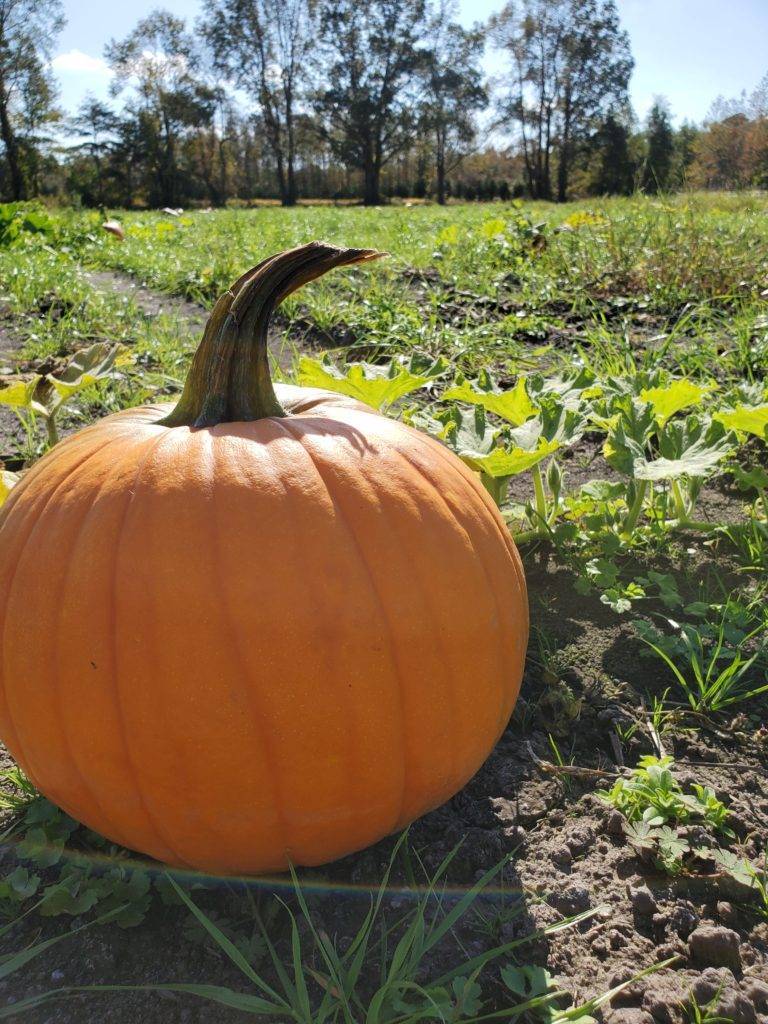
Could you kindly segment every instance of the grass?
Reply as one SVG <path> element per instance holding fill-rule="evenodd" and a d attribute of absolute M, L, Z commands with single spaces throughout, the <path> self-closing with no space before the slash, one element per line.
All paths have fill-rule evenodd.
<path fill-rule="evenodd" d="M 22 345 L 2 358 L 7 380 L 59 379 L 73 353 L 99 344 L 120 349 L 101 380 L 82 377 L 57 417 L 66 431 L 124 407 L 171 398 L 179 391 L 196 340 L 172 308 L 148 318 L 131 294 L 92 286 L 88 269 L 119 271 L 156 290 L 209 306 L 243 271 L 266 255 L 314 237 L 391 253 L 370 269 L 335 272 L 287 301 L 277 324 L 298 348 L 292 375 L 302 382 L 352 394 L 439 437 L 479 475 L 517 538 L 528 570 L 553 566 L 591 609 L 596 629 L 618 631 L 630 611 L 656 656 L 642 660 L 647 714 L 630 695 L 614 740 L 658 754 L 678 734 L 714 735 L 732 727 L 754 732 L 765 718 L 765 667 L 759 642 L 767 626 L 762 584 L 768 547 L 764 472 L 768 437 L 758 424 L 768 401 L 768 198 L 756 195 L 687 195 L 571 204 L 499 204 L 371 210 L 334 206 L 191 212 L 176 220 L 150 212 L 118 213 L 128 232 L 123 244 L 101 231 L 99 215 L 75 210 L 52 213 L 49 228 L 0 249 L 1 326 Z M 298 877 L 290 893 L 263 906 L 240 893 L 236 923 L 222 916 L 216 895 L 155 875 L 38 798 L 21 775 L 4 777 L 7 840 L 15 845 L 0 890 L 0 905 L 11 922 L 54 915 L 140 928 L 158 899 L 173 899 L 209 947 L 240 974 L 243 987 L 172 980 L 154 985 L 272 1020 L 404 1023 L 419 1020 L 578 1020 L 610 998 L 610 990 L 566 1008 L 544 969 L 512 958 L 537 931 L 503 942 L 500 933 L 519 919 L 516 905 L 488 911 L 485 888 L 501 866 L 484 865 L 480 881 L 465 879 L 461 896 L 448 898 L 441 888 L 454 858 L 425 875 L 417 859 L 403 866 L 413 902 L 393 918 L 388 889 L 394 858 L 372 889 L 370 906 L 347 943 L 325 933 Z M 516 737 L 522 744 L 533 728 L 548 735 L 566 809 L 581 793 L 580 766 L 606 763 L 579 742 L 580 716 L 591 694 L 573 691 L 576 669 L 561 654 L 561 638 L 540 628 L 531 663 L 546 692 L 522 695 Z M 696 873 L 699 855 L 675 830 L 691 811 L 713 828 L 726 812 L 706 786 L 686 795 L 668 772 L 647 786 L 647 761 L 614 790 L 613 803 L 628 815 L 628 841 L 670 873 Z M 25 439 L 4 441 L 2 456 L 27 465 L 47 449 L 46 414 L 31 401 L 20 410 L 28 426 Z M 718 570 L 694 589 L 688 567 L 707 558 Z M 468 921 L 484 952 L 463 952 L 461 935 Z M 455 953 L 456 966 L 438 965 L 435 950 Z M 51 995 L 28 996 L 30 1010 Z"/>

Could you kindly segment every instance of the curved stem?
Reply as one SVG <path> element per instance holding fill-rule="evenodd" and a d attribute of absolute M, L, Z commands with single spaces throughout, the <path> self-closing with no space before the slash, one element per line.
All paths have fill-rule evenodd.
<path fill-rule="evenodd" d="M 55 417 L 55 413 L 45 416 L 45 423 L 49 446 L 52 447 L 59 442 L 59 438 Z"/>
<path fill-rule="evenodd" d="M 532 471 L 536 508 L 537 515 L 543 527 L 547 522 L 547 503 L 543 480 L 540 469 L 540 464 L 535 464 Z"/>
<path fill-rule="evenodd" d="M 679 520 L 683 520 L 687 519 L 688 513 L 682 494 L 678 480 L 672 478 L 671 483 L 671 490 L 675 507 Z"/>
<path fill-rule="evenodd" d="M 482 483 L 500 509 L 505 501 L 510 477 L 503 477 L 495 478 L 486 473 L 480 473 Z"/>
<path fill-rule="evenodd" d="M 634 528 L 641 512 L 647 487 L 647 481 L 641 480 L 636 482 L 636 494 L 635 499 L 632 505 L 629 509 L 622 528 L 622 534 L 630 534 Z"/>
<path fill-rule="evenodd" d="M 246 421 L 287 415 L 276 398 L 270 375 L 268 353 L 268 333 L 270 320 L 276 308 L 289 294 L 335 267 L 373 260 L 387 254 L 368 249 L 346 249 L 319 242 L 312 243 L 271 256 L 246 273 L 217 301 L 206 325 L 202 340 L 195 354 L 180 400 L 172 412 L 160 422 L 168 426 L 210 427 L 223 422 Z"/>

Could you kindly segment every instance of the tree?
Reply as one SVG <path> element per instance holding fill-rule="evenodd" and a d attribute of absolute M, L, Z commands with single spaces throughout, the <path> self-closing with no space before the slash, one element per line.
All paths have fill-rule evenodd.
<path fill-rule="evenodd" d="M 286 206 L 294 205 L 297 198 L 296 175 L 296 129 L 297 107 L 306 82 L 310 54 L 314 38 L 309 0 L 207 0 L 203 31 L 213 52 L 215 66 L 237 86 L 250 94 L 257 102 L 264 125 L 268 143 L 274 156 L 282 204 Z"/>
<path fill-rule="evenodd" d="M 214 107 L 214 92 L 196 77 L 200 59 L 192 38 L 185 30 L 184 22 L 165 11 L 157 10 L 141 21 L 125 40 L 108 44 L 105 55 L 115 74 L 112 90 L 115 95 L 132 85 L 135 99 L 128 109 L 137 124 L 142 140 L 149 173 L 149 197 L 152 204 L 168 206 L 178 205 L 180 194 L 179 148 L 185 133 L 211 121 Z"/>
<path fill-rule="evenodd" d="M 652 194 L 665 191 L 669 186 L 675 147 L 673 130 L 668 106 L 665 100 L 659 96 L 654 103 L 649 112 L 646 123 L 647 151 L 642 180 L 643 189 Z"/>
<path fill-rule="evenodd" d="M 751 183 L 753 168 L 750 161 L 749 139 L 752 122 L 742 113 L 736 113 L 708 126 L 698 137 L 695 144 L 695 160 L 691 168 L 691 177 L 694 184 L 699 187 L 719 189 L 739 189 L 747 187 Z"/>
<path fill-rule="evenodd" d="M 672 164 L 670 184 L 675 188 L 680 189 L 685 188 L 688 182 L 689 170 L 695 159 L 695 146 L 700 130 L 694 125 L 686 120 L 674 134 L 674 152 Z"/>
<path fill-rule="evenodd" d="M 64 23 L 60 0 L 0 0 L 0 131 L 8 173 L 11 197 L 16 201 L 27 197 L 29 180 L 24 167 L 25 147 L 28 157 L 35 156 L 34 131 L 52 115 L 55 91 L 48 70 L 48 63 L 54 42 Z M 29 135 L 30 145 L 25 146 L 25 134 Z"/>
<path fill-rule="evenodd" d="M 590 190 L 601 195 L 625 195 L 633 192 L 634 168 L 629 149 L 630 132 L 625 120 L 612 110 L 608 115 L 593 137 L 590 148 L 594 156 L 594 167 L 589 184 Z"/>
<path fill-rule="evenodd" d="M 76 187 L 85 203 L 101 206 L 106 204 L 107 180 L 110 173 L 109 158 L 115 146 L 121 120 L 110 107 L 88 94 L 81 104 L 76 115 L 68 120 L 68 132 L 79 141 L 69 151 L 82 157 L 84 166 L 78 175 Z"/>
<path fill-rule="evenodd" d="M 530 192 L 534 198 L 552 198 L 551 166 L 556 155 L 558 163 L 557 199 L 563 202 L 567 197 L 569 171 L 577 141 L 587 136 L 611 108 L 625 104 L 629 78 L 633 66 L 628 38 L 620 27 L 615 0 L 523 0 L 519 4 L 512 0 L 490 21 L 490 29 L 497 46 L 506 52 L 510 62 L 511 82 L 501 102 L 502 121 L 518 123 Z"/>
<path fill-rule="evenodd" d="M 424 95 L 421 106 L 422 129 L 431 134 L 434 143 L 437 202 L 443 206 L 446 201 L 446 175 L 459 165 L 476 136 L 474 115 L 488 104 L 488 99 L 479 65 L 484 49 L 484 38 L 478 26 L 469 31 L 451 20 L 454 6 L 444 0 L 430 21 L 428 34 L 430 46 L 425 55 L 423 67 Z"/>
<path fill-rule="evenodd" d="M 376 205 L 381 201 L 380 182 L 382 167 L 407 145 L 413 137 L 415 122 L 413 89 L 424 58 L 419 46 L 426 27 L 425 0 L 371 0 L 363 5 L 357 0 L 319 0 L 319 41 L 322 64 L 319 84 L 315 92 L 315 107 L 320 119 L 319 129 L 335 155 L 348 165 L 362 171 L 364 181 L 363 196 L 365 205 Z"/>
<path fill-rule="evenodd" d="M 572 0 L 563 47 L 564 52 L 560 103 L 560 133 L 557 198 L 560 203 L 567 200 L 569 172 L 575 143 L 588 132 L 611 107 L 626 102 L 630 76 L 634 65 L 630 52 L 628 35 L 621 29 L 614 0 Z"/>

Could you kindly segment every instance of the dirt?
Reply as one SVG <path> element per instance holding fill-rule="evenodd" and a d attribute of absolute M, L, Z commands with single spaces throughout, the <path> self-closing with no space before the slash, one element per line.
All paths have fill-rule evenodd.
<path fill-rule="evenodd" d="M 203 327 L 208 313 L 204 307 L 180 297 L 158 292 L 143 285 L 129 275 L 113 271 L 103 270 L 88 270 L 83 273 L 84 280 L 96 290 L 128 296 L 146 317 L 155 317 L 161 315 L 174 317 L 190 329 Z"/>

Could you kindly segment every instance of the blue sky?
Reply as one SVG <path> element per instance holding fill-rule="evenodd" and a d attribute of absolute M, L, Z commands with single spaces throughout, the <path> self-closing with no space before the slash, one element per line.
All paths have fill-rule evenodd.
<path fill-rule="evenodd" d="M 677 121 L 687 118 L 700 122 L 716 95 L 734 96 L 753 89 L 768 70 L 768 0 L 617 0 L 623 25 L 629 33 L 636 66 L 631 85 L 631 97 L 637 113 L 643 117 L 658 93 L 667 97 Z M 59 43 L 53 66 L 60 86 L 62 106 L 73 111 L 87 91 L 107 99 L 109 87 L 109 72 L 103 60 L 103 48 L 110 38 L 121 38 L 131 31 L 137 20 L 159 5 L 193 22 L 200 9 L 199 0 L 135 0 L 131 3 L 110 4 L 107 18 L 102 0 L 63 0 L 68 21 Z M 484 19 L 501 7 L 503 0 L 459 0 L 462 21 L 466 23 Z M 504 67 L 498 55 L 491 54 L 486 61 L 489 73 L 497 74 Z"/>

